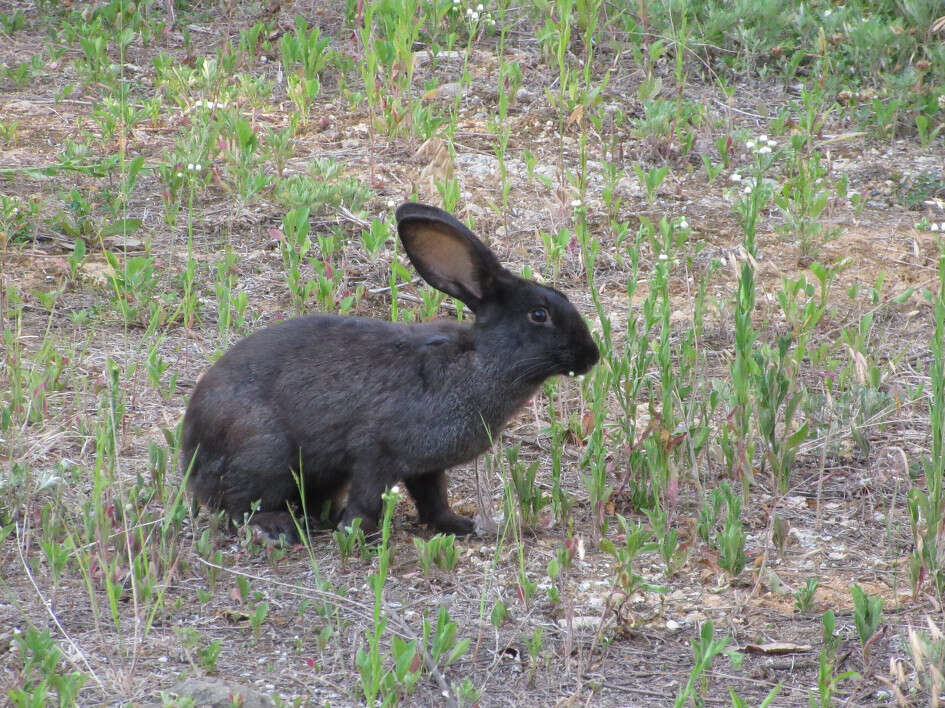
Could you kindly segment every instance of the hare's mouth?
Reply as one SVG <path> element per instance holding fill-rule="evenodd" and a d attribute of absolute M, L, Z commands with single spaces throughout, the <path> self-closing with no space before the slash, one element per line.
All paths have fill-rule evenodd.
<path fill-rule="evenodd" d="M 589 365 L 581 365 L 584 363 L 572 361 L 563 365 L 555 374 L 565 376 L 572 378 L 582 376 L 589 371 L 593 364 Z"/>
<path fill-rule="evenodd" d="M 563 372 L 570 376 L 578 375 L 582 375 L 586 373 L 596 364 L 599 359 L 599 352 L 595 346 L 594 348 L 583 353 L 583 355 L 574 359 L 569 367 Z"/>

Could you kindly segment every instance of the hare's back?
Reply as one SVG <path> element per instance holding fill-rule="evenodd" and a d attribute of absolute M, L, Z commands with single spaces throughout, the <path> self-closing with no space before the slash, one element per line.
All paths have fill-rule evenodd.
<path fill-rule="evenodd" d="M 202 378 L 198 389 L 214 388 L 223 397 L 289 402 L 301 398 L 344 396 L 352 404 L 359 393 L 370 389 L 408 387 L 412 382 L 428 386 L 433 384 L 426 372 L 449 368 L 469 345 L 468 328 L 450 321 L 416 325 L 405 325 L 377 319 L 318 314 L 288 320 L 261 330 L 236 343 Z M 324 401 L 325 406 L 335 401 Z"/>

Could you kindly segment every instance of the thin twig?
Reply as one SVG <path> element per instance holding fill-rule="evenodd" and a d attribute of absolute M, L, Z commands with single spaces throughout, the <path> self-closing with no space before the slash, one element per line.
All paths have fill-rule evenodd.
<path fill-rule="evenodd" d="M 819 531 L 821 527 L 822 501 L 822 496 L 825 467 L 825 463 L 826 453 L 831 433 L 833 429 L 833 423 L 829 424 L 826 432 L 824 442 L 821 451 L 820 468 L 820 472 L 818 476 L 818 481 L 816 495 L 815 524 L 815 528 Z"/>
<path fill-rule="evenodd" d="M 310 588 L 301 592 L 297 586 L 269 578 L 226 567 L 206 560 L 198 556 L 197 560 L 206 566 L 232 574 L 277 586 L 289 594 L 305 597 L 312 595 L 340 609 L 348 610 L 363 620 L 373 622 L 373 615 L 363 603 L 359 603 L 345 596 L 316 588 Z M 385 613 L 389 621 L 388 626 L 395 630 L 397 635 L 406 640 L 416 640 L 418 649 L 431 676 L 440 688 L 447 705 L 452 708 L 458 704 L 447 681 L 413 630 L 393 612 L 388 604 L 384 603 Z"/>
<path fill-rule="evenodd" d="M 25 573 L 33 587 L 44 608 L 63 637 L 69 644 L 76 655 L 80 658 L 88 673 L 93 679 L 103 694 L 110 695 L 103 683 L 89 663 L 84 653 L 60 622 L 52 609 L 51 605 L 36 582 L 32 572 L 23 555 L 23 550 L 20 541 L 22 536 L 20 523 L 16 521 L 17 547 L 18 555 Z M 68 659 L 75 669 L 80 670 L 82 669 L 70 655 Z"/>
<path fill-rule="evenodd" d="M 354 214 L 350 210 L 343 206 L 340 206 L 336 211 L 347 220 L 362 228 L 370 228 L 370 223 Z"/>
<path fill-rule="evenodd" d="M 316 588 L 308 588 L 303 591 L 297 586 L 274 579 L 219 565 L 197 556 L 197 560 L 205 566 L 234 575 L 243 577 L 278 587 L 287 594 L 299 597 L 315 597 L 332 605 L 339 609 L 346 610 L 363 620 L 373 622 L 373 612 L 368 610 L 365 605 L 339 594 Z"/>
<path fill-rule="evenodd" d="M 416 646 L 421 654 L 428 671 L 439 687 L 448 707 L 451 708 L 457 707 L 458 703 L 448 683 L 436 663 L 428 652 L 426 647 L 409 625 L 395 614 L 385 601 L 384 608 L 388 620 L 397 625 L 402 636 L 409 640 L 416 640 Z"/>
<path fill-rule="evenodd" d="M 733 107 L 723 102 L 713 98 L 712 101 L 718 105 L 730 111 L 749 117 L 759 120 L 765 120 L 765 117 L 760 115 L 741 110 Z"/>

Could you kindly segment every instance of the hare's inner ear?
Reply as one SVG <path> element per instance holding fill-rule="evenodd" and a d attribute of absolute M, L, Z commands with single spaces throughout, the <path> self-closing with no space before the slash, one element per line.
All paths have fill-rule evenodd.
<path fill-rule="evenodd" d="M 494 254 L 464 226 L 444 212 L 449 222 L 425 218 L 407 218 L 400 221 L 398 227 L 401 240 L 412 263 L 423 278 L 433 287 L 461 300 L 475 312 L 481 301 L 489 295 L 496 275 L 502 270 Z"/>

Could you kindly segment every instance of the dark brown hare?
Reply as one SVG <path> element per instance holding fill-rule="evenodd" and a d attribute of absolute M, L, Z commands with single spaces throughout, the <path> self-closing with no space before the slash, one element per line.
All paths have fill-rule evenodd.
<path fill-rule="evenodd" d="M 473 324 L 444 321 L 408 325 L 373 319 L 320 314 L 295 318 L 262 330 L 235 344 L 197 383 L 184 418 L 181 463 L 193 494 L 208 507 L 224 510 L 237 522 L 259 501 L 252 523 L 274 538 L 298 539 L 289 508 L 300 503 L 300 476 L 308 513 L 317 514 L 327 499 L 337 504 L 347 490 L 346 505 L 332 516 L 344 526 L 361 516 L 364 529 L 376 529 L 384 490 L 402 480 L 416 504 L 421 521 L 444 533 L 473 534 L 474 521 L 453 512 L 448 505 L 445 470 L 482 454 L 509 419 L 551 375 L 588 372 L 600 355 L 584 320 L 561 292 L 512 275 L 471 231 L 451 215 L 435 207 L 406 202 L 396 212 L 399 236 L 414 267 L 431 286 L 462 301 L 476 315 Z"/>

